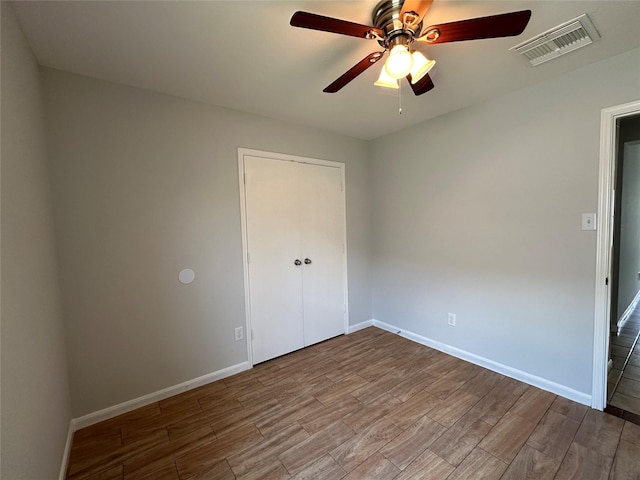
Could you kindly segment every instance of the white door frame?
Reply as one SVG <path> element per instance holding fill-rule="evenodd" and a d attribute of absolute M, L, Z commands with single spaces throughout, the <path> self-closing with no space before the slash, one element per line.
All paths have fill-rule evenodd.
<path fill-rule="evenodd" d="M 247 349 L 247 357 L 249 365 L 254 367 L 251 340 L 251 320 L 249 274 L 249 265 L 246 208 L 244 170 L 244 157 L 248 156 L 326 166 L 334 167 L 340 170 L 342 186 L 342 197 L 344 232 L 343 245 L 344 297 L 344 334 L 348 333 L 349 322 L 348 305 L 348 292 L 346 218 L 346 196 L 345 167 L 343 163 L 298 156 L 244 148 L 238 147 L 238 163 L 242 243 L 245 308 L 245 334 Z"/>
<path fill-rule="evenodd" d="M 616 141 L 616 123 L 618 119 L 640 113 L 640 100 L 603 109 L 601 113 L 598 214 L 599 224 L 597 236 L 595 301 L 593 376 L 592 387 L 592 407 L 601 411 L 606 407 L 607 385 L 607 370 L 610 328 L 609 324 L 610 308 L 610 290 L 606 280 L 611 275 L 611 243 L 613 226 L 611 220 L 614 206 L 613 199 L 615 185 Z"/>

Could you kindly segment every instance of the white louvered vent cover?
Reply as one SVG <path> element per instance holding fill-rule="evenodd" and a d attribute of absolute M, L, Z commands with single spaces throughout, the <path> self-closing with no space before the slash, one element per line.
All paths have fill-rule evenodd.
<path fill-rule="evenodd" d="M 589 45 L 601 37 L 587 15 L 584 14 L 572 20 L 547 31 L 510 49 L 515 51 L 523 56 L 531 66 L 536 66 L 582 47 Z"/>

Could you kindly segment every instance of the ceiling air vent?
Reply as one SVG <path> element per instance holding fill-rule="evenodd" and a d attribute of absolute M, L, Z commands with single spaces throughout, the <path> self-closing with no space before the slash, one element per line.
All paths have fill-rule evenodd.
<path fill-rule="evenodd" d="M 537 36 L 511 48 L 513 50 L 522 55 L 531 66 L 536 66 L 582 47 L 589 45 L 601 37 L 587 15 L 583 14 L 575 19 L 553 28 Z"/>

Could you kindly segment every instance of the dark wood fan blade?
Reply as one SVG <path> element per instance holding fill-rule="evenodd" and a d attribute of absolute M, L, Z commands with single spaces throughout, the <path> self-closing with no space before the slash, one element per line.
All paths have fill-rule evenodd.
<path fill-rule="evenodd" d="M 480 39 L 504 37 L 518 35 L 522 33 L 529 21 L 531 14 L 530 10 L 514 12 L 485 17 L 471 19 L 436 25 L 431 26 L 424 30 L 423 34 L 417 40 L 429 43 L 441 43 Z"/>
<path fill-rule="evenodd" d="M 434 88 L 434 84 L 432 80 L 428 74 L 426 75 L 413 85 L 411 82 L 411 73 L 405 78 L 408 80 L 411 87 L 413 91 L 416 96 L 421 95 L 429 91 Z"/>
<path fill-rule="evenodd" d="M 326 93 L 335 93 L 345 86 L 355 78 L 382 58 L 384 52 L 375 52 L 370 54 L 351 68 L 322 91 Z"/>
<path fill-rule="evenodd" d="M 290 21 L 290 25 L 297 27 L 323 31 L 363 38 L 374 38 L 369 35 L 372 31 L 381 37 L 385 35 L 380 29 L 370 26 L 363 25 L 342 20 L 306 12 L 299 11 L 294 13 Z"/>
<path fill-rule="evenodd" d="M 400 19 L 402 19 L 405 13 L 413 12 L 417 14 L 417 18 L 413 24 L 417 24 L 421 21 L 433 2 L 433 0 L 405 0 L 400 15 Z"/>

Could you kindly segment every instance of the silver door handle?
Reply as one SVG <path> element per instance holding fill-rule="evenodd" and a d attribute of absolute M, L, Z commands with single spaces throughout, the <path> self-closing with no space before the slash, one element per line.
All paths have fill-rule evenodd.
<path fill-rule="evenodd" d="M 303 263 L 298 259 L 297 258 L 294 262 L 294 265 L 299 266 Z"/>
<path fill-rule="evenodd" d="M 304 262 L 307 266 L 308 265 L 312 263 L 311 259 L 307 258 L 305 258 Z"/>

